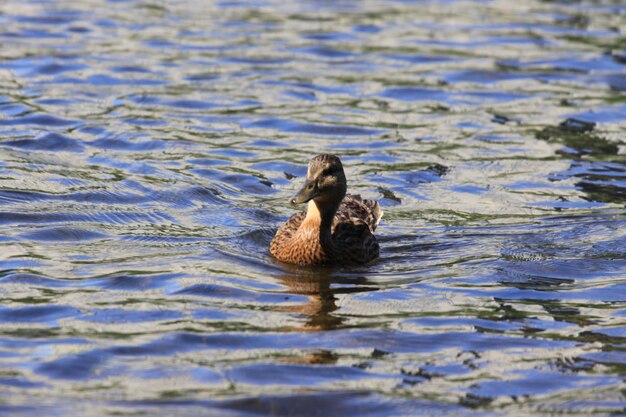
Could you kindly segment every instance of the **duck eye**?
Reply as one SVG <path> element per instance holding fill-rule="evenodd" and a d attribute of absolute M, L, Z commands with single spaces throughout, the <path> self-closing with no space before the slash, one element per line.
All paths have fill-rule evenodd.
<path fill-rule="evenodd" d="M 327 176 L 333 173 L 333 169 L 334 168 L 330 167 L 328 168 L 327 168 L 322 171 L 322 175 L 325 176 Z"/>
<path fill-rule="evenodd" d="M 314 188 L 314 184 L 313 183 L 309 183 L 307 186 L 307 187 L 308 190 L 312 190 Z"/>

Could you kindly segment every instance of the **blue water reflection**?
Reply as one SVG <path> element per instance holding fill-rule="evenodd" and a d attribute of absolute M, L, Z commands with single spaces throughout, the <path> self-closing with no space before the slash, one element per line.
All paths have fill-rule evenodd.
<path fill-rule="evenodd" d="M 183 416 L 320 415 L 396 416 L 407 415 L 616 415 L 624 412 L 624 355 L 626 303 L 626 146 L 626 57 L 621 19 L 626 7 L 617 1 L 451 1 L 318 2 L 238 1 L 234 2 L 56 1 L 7 1 L 0 5 L 0 323 L 0 415 L 128 415 Z M 310 269 L 280 264 L 266 250 L 277 226 L 295 211 L 287 202 L 304 180 L 307 159 L 321 151 L 341 154 L 351 192 L 379 200 L 385 212 L 378 234 L 382 249 L 379 261 L 361 267 Z"/>

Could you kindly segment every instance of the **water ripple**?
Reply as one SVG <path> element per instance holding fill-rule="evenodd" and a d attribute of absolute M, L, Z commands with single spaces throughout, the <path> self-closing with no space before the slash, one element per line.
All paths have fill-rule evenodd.
<path fill-rule="evenodd" d="M 31 415 L 320 415 L 398 416 L 405 415 L 601 415 L 622 413 L 626 301 L 625 59 L 622 22 L 626 8 L 617 1 L 544 2 L 534 1 L 247 2 L 7 1 L 0 5 L 0 219 L 0 414 Z M 308 268 L 280 264 L 266 250 L 277 226 L 295 212 L 288 202 L 304 181 L 307 159 L 321 151 L 341 154 L 351 192 L 379 200 L 385 212 L 378 231 L 382 259 L 369 265 L 345 268 Z"/>

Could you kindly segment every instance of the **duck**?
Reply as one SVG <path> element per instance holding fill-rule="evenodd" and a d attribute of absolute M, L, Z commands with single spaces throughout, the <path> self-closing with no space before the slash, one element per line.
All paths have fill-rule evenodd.
<path fill-rule="evenodd" d="M 379 257 L 379 245 L 374 233 L 384 213 L 377 201 L 364 199 L 360 196 L 347 194 L 347 182 L 342 163 L 339 157 L 331 154 L 321 154 L 313 157 L 309 162 L 305 181 L 303 187 L 289 202 L 294 205 L 307 203 L 307 208 L 291 216 L 277 231 L 270 244 L 269 251 L 273 257 L 285 263 L 301 265 L 357 265 L 370 263 Z"/>

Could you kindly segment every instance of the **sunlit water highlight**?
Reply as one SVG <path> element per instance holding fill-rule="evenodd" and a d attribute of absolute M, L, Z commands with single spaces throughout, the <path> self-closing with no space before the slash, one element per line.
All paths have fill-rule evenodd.
<path fill-rule="evenodd" d="M 0 411 L 9 415 L 315 416 L 496 415 L 607 415 L 625 412 L 626 326 L 626 8 L 620 1 L 489 1 L 361 2 L 12 1 L 0 3 Z M 301 183 L 309 157 L 321 151 L 342 155 L 351 192 L 380 200 L 386 213 L 378 231 L 382 259 L 364 267 L 316 269 L 290 267 L 271 260 L 266 249 L 277 226 L 294 212 L 287 201 Z"/>

